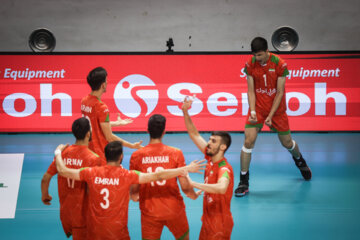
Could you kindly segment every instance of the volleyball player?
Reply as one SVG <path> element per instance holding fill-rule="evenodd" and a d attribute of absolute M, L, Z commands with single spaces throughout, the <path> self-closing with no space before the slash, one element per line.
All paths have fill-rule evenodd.
<path fill-rule="evenodd" d="M 199 238 L 201 240 L 230 240 L 233 226 L 233 220 L 230 208 L 231 204 L 231 199 L 233 194 L 234 178 L 232 166 L 228 162 L 224 155 L 231 144 L 231 137 L 227 132 L 219 131 L 212 132 L 212 134 L 207 142 L 199 133 L 192 121 L 188 111 L 192 103 L 192 99 L 186 98 L 183 103 L 182 107 L 185 123 L 189 136 L 202 153 L 204 153 L 207 161 L 204 178 L 204 183 L 198 183 L 191 180 L 189 176 L 188 177 L 190 184 L 194 187 L 204 191 L 203 206 L 202 225 Z"/>
<path fill-rule="evenodd" d="M 249 169 L 251 158 L 251 154 L 254 147 L 257 136 L 263 126 L 264 123 L 274 131 L 278 133 L 278 137 L 281 143 L 291 154 L 296 165 L 299 169 L 302 175 L 305 180 L 310 180 L 312 175 L 311 171 L 299 150 L 299 146 L 291 137 L 286 109 L 285 82 L 288 73 L 287 65 L 284 60 L 277 55 L 269 52 L 267 42 L 264 38 L 256 37 L 251 41 L 251 49 L 253 56 L 246 62 L 245 69 L 245 73 L 247 74 L 248 94 L 249 110 L 245 127 L 245 141 L 241 151 L 241 163 L 240 182 L 235 192 L 235 196 L 240 197 L 244 196 L 249 190 Z"/>
<path fill-rule="evenodd" d="M 86 239 L 86 224 L 85 220 L 86 208 L 86 183 L 67 178 L 58 175 L 58 190 L 60 205 L 60 217 L 64 231 L 67 237 L 73 236 L 73 240 L 80 239 Z M 85 118 L 79 118 L 72 123 L 72 132 L 76 139 L 75 143 L 64 150 L 62 156 L 68 168 L 79 169 L 84 167 L 99 166 L 102 162 L 98 155 L 90 150 L 88 147 L 89 139 L 91 139 L 91 132 L 89 120 Z M 44 175 L 41 182 L 42 201 L 46 205 L 50 205 L 52 198 L 48 191 L 49 185 L 52 177 L 58 173 L 55 165 L 55 161 L 53 161 Z"/>
<path fill-rule="evenodd" d="M 139 197 L 141 214 L 141 219 L 142 239 L 160 239 L 163 228 L 166 225 L 170 231 L 174 235 L 175 239 L 189 239 L 189 227 L 185 210 L 185 205 L 182 197 L 180 193 L 176 178 L 160 181 L 154 181 L 150 183 L 139 185 L 133 185 L 131 192 L 132 198 L 136 201 Z M 142 172 L 156 172 L 160 170 L 181 167 L 185 166 L 185 160 L 181 150 L 173 147 L 167 146 L 161 142 L 165 133 L 166 119 L 163 115 L 155 114 L 149 118 L 147 129 L 150 137 L 150 141 L 148 145 L 134 152 L 131 157 L 130 162 L 130 169 Z M 197 195 L 190 184 L 186 177 L 180 176 L 178 179 L 182 190 L 189 198 L 196 199 Z"/>
<path fill-rule="evenodd" d="M 163 170 L 152 173 L 142 173 L 138 171 L 131 171 L 124 169 L 121 165 L 123 158 L 123 150 L 121 142 L 114 141 L 106 145 L 105 150 L 107 165 L 98 167 L 75 169 L 71 169 L 66 167 L 63 161 L 61 151 L 67 146 L 59 145 L 55 151 L 56 165 L 59 174 L 65 177 L 86 182 L 88 186 L 89 201 L 87 219 L 87 235 L 88 239 L 130 239 L 127 227 L 130 185 L 134 184 L 141 184 L 158 181 L 163 181 L 186 173 L 186 171 L 197 172 L 205 165 L 196 160 L 186 166 L 180 168 Z"/>
<path fill-rule="evenodd" d="M 93 137 L 89 144 L 89 148 L 105 159 L 104 153 L 104 149 L 107 143 L 114 141 L 118 141 L 122 142 L 123 146 L 137 149 L 141 147 L 142 141 L 133 143 L 128 142 L 113 134 L 111 127 L 120 125 L 124 125 L 128 124 L 133 121 L 129 119 L 122 120 L 118 114 L 118 120 L 114 122 L 110 122 L 109 110 L 106 104 L 100 100 L 102 96 L 106 91 L 107 87 L 107 73 L 105 69 L 101 67 L 97 67 L 90 72 L 87 77 L 87 81 L 91 89 L 90 94 L 84 97 L 81 101 L 81 111 L 82 115 L 86 117 L 90 120 L 93 133 Z"/>

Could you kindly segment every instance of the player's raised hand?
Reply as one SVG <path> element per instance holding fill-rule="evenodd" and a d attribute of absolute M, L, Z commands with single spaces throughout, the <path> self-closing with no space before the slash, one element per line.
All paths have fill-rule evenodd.
<path fill-rule="evenodd" d="M 45 195 L 42 195 L 42 202 L 46 205 L 51 205 L 52 196 L 49 194 Z"/>
<path fill-rule="evenodd" d="M 63 151 L 70 145 L 68 144 L 67 144 L 63 145 L 65 144 L 61 144 L 57 146 L 56 150 L 58 150 L 62 152 Z"/>
<path fill-rule="evenodd" d="M 207 160 L 204 159 L 202 160 L 196 160 L 192 161 L 188 166 L 187 164 L 187 170 L 188 172 L 197 173 L 201 173 L 201 174 L 203 173 L 199 170 L 205 170 L 205 166 L 208 164 L 204 162 Z"/>
<path fill-rule="evenodd" d="M 182 110 L 185 111 L 189 110 L 191 106 L 193 101 L 194 101 L 195 95 L 191 96 L 186 96 L 184 99 L 182 107 Z"/>
<path fill-rule="evenodd" d="M 141 140 L 138 142 L 133 143 L 133 148 L 135 149 L 139 149 L 143 147 L 142 145 L 141 145 L 143 141 Z"/>
<path fill-rule="evenodd" d="M 117 120 L 111 124 L 113 125 L 111 126 L 124 126 L 129 124 L 133 122 L 133 119 L 128 118 L 126 119 L 121 119 L 120 114 L 121 113 L 117 113 Z"/>
<path fill-rule="evenodd" d="M 203 190 L 199 190 L 195 192 L 197 196 L 200 196 L 203 192 Z"/>

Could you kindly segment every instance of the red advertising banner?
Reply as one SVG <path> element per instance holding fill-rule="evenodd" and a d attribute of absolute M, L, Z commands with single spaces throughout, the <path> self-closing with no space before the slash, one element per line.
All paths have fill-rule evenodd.
<path fill-rule="evenodd" d="M 181 108 L 181 103 L 186 95 L 197 95 L 190 112 L 198 130 L 205 131 L 219 130 L 236 131 L 243 131 L 248 110 L 246 77 L 243 66 L 250 55 L 236 54 L 179 54 L 165 55 L 157 54 L 91 55 L 22 55 L 0 55 L 0 132 L 70 132 L 72 121 L 81 116 L 80 100 L 91 91 L 85 79 L 89 71 L 98 66 L 104 67 L 108 73 L 108 83 L 107 90 L 101 100 L 107 104 L 110 110 L 110 120 L 115 120 L 118 112 L 122 118 L 131 118 L 135 121 L 131 124 L 114 128 L 113 131 L 146 131 L 148 117 L 157 113 L 167 116 L 167 131 L 185 131 Z M 335 54 L 282 54 L 281 57 L 287 62 L 290 72 L 286 84 L 286 96 L 291 131 L 360 131 L 360 53 L 337 53 Z"/>

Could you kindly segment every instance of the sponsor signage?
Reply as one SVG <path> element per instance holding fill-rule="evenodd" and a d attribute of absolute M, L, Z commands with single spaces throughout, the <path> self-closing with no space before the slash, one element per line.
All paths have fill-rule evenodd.
<path fill-rule="evenodd" d="M 22 168 L 24 158 L 24 154 L 0 154 L 0 219 L 9 218 L 15 218 L 15 214 L 16 210 L 18 195 L 20 183 Z"/>
<path fill-rule="evenodd" d="M 114 128 L 113 131 L 146 131 L 147 120 L 150 115 L 158 113 L 167 116 L 167 131 L 185 131 L 180 104 L 186 95 L 196 95 L 190 113 L 199 130 L 204 131 L 220 130 L 235 131 L 243 131 L 248 110 L 246 77 L 243 66 L 250 55 L 238 54 L 181 54 L 164 55 L 158 54 L 104 55 L 24 55 L 0 55 L 0 115 L 1 121 L 0 132 L 70 132 L 72 121 L 81 116 L 81 98 L 90 93 L 90 88 L 87 84 L 86 77 L 89 71 L 98 66 L 104 67 L 108 72 L 108 82 L 107 91 L 102 98 L 110 110 L 110 120 L 115 120 L 118 112 L 122 118 L 134 118 L 133 124 Z M 287 63 L 290 74 L 287 79 L 286 88 L 287 111 L 290 121 L 291 131 L 360 131 L 360 53 L 346 53 L 326 54 L 284 54 L 280 55 Z M 258 91 L 271 91 L 271 89 L 258 89 Z M 265 125 L 264 130 L 269 130 Z"/>

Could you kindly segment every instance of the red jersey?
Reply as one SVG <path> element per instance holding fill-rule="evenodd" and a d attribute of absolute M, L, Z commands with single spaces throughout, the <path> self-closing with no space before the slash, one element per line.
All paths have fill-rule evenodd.
<path fill-rule="evenodd" d="M 185 206 L 177 183 L 177 178 L 173 178 L 166 180 L 153 182 L 140 185 L 139 195 L 140 209 L 143 214 L 157 218 L 160 220 L 167 220 L 176 217 L 180 211 L 185 210 Z M 130 160 L 130 169 L 136 170 L 149 173 L 165 169 L 171 169 L 185 166 L 185 160 L 183 154 L 180 149 L 168 146 L 161 143 L 157 143 L 155 144 L 149 144 L 133 153 Z"/>
<path fill-rule="evenodd" d="M 86 183 L 58 176 L 58 190 L 60 205 L 60 217 L 66 234 L 72 233 L 72 227 L 82 227 L 86 225 L 85 223 L 86 199 Z M 87 146 L 79 145 L 71 145 L 62 152 L 62 157 L 65 164 L 68 168 L 78 169 L 85 167 L 99 166 L 101 163 L 99 156 L 90 150 Z M 47 171 L 48 174 L 53 175 L 57 174 L 57 171 L 55 161 L 53 161 Z"/>
<path fill-rule="evenodd" d="M 130 184 L 139 184 L 139 173 L 135 171 L 129 171 L 120 166 L 119 167 L 107 165 L 102 167 L 85 168 L 80 171 L 80 179 L 87 182 L 88 186 L 89 204 L 87 218 L 87 227 L 88 239 L 130 239 L 127 227 L 128 217 L 128 211 Z"/>
<path fill-rule="evenodd" d="M 256 110 L 259 109 L 266 112 L 270 112 L 277 90 L 277 83 L 278 77 L 286 77 L 289 73 L 285 61 L 275 54 L 271 53 L 270 52 L 270 56 L 266 64 L 267 65 L 262 65 L 252 57 L 248 60 L 245 66 L 245 73 L 250 76 L 252 76 L 254 80 L 254 84 L 256 100 Z M 277 113 L 282 113 L 286 111 L 286 98 L 285 93 L 276 112 Z"/>
<path fill-rule="evenodd" d="M 109 110 L 106 104 L 99 99 L 95 96 L 90 94 L 81 100 L 81 112 L 83 116 L 89 119 L 91 124 L 92 130 L 92 139 L 89 143 L 89 148 L 95 152 L 105 160 L 104 149 L 108 143 L 103 132 L 101 128 L 100 123 L 105 122 L 109 122 Z M 107 162 L 102 163 L 105 165 Z"/>
<path fill-rule="evenodd" d="M 223 235 L 230 237 L 233 225 L 233 220 L 230 208 L 232 195 L 233 195 L 234 178 L 232 166 L 227 162 L 226 158 L 224 158 L 220 161 L 216 163 L 212 163 L 210 156 L 204 155 L 208 162 L 204 173 L 205 183 L 210 184 L 216 184 L 221 177 L 225 177 L 229 179 L 229 184 L 227 190 L 225 194 L 216 194 L 204 192 L 203 205 L 203 214 L 202 218 L 203 224 L 203 228 L 207 229 L 208 232 L 212 232 L 214 235 L 219 232 Z"/>

